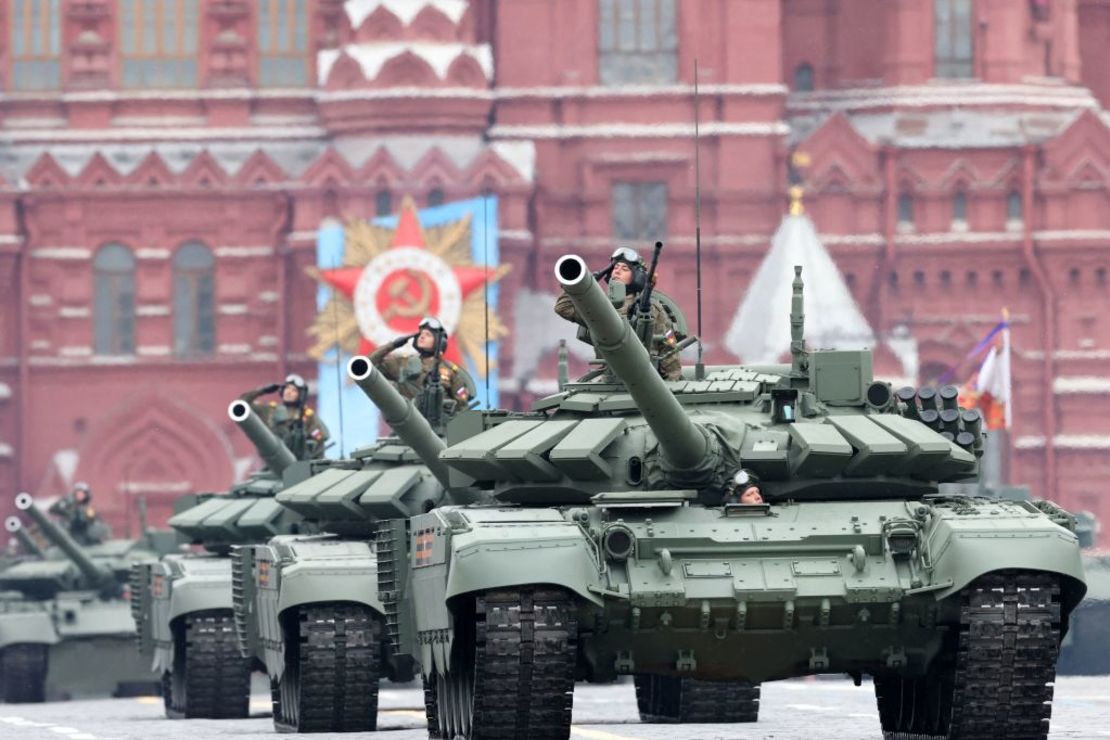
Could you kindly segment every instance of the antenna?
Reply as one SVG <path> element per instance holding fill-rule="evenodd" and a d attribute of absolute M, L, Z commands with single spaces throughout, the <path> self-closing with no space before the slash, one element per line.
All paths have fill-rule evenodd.
<path fill-rule="evenodd" d="M 483 246 L 483 259 L 484 279 L 483 286 L 484 308 L 484 361 L 485 371 L 484 376 L 486 409 L 491 408 L 490 397 L 490 331 L 489 308 L 489 241 L 490 237 L 489 220 L 489 200 L 488 191 L 483 194 L 484 231 Z"/>
<path fill-rule="evenodd" d="M 334 286 L 331 295 L 333 321 L 335 333 L 335 354 L 337 398 L 339 418 L 339 432 L 340 458 L 345 457 L 344 446 L 344 423 L 342 378 L 340 370 L 341 366 L 341 355 L 342 347 L 339 329 L 338 300 Z"/>
<path fill-rule="evenodd" d="M 694 61 L 694 131 L 695 163 L 695 248 L 696 270 L 696 311 L 698 344 L 695 371 L 695 378 L 700 380 L 705 378 L 705 370 L 703 359 L 701 253 L 701 208 L 700 185 L 700 102 L 697 57 Z"/>

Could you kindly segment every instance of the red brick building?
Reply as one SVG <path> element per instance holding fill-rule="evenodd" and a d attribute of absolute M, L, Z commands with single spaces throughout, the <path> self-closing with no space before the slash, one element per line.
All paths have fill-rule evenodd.
<path fill-rule="evenodd" d="M 315 374 L 306 353 L 316 287 L 302 269 L 313 262 L 315 230 L 326 219 L 389 213 L 409 194 L 423 205 L 496 191 L 500 199 L 500 251 L 513 269 L 502 282 L 501 315 L 510 332 L 499 357 L 503 404 L 521 404 L 551 385 L 553 348 L 519 330 L 546 319 L 551 264 L 571 248 L 599 260 L 616 240 L 667 238 L 667 290 L 692 306 L 694 291 L 694 64 L 698 63 L 705 328 L 711 362 L 736 359 L 721 339 L 783 213 L 790 152 L 805 151 L 808 211 L 876 333 L 913 337 L 923 382 L 960 359 L 1008 306 L 1013 315 L 1016 410 L 1010 475 L 1069 506 L 1110 515 L 1100 484 L 1110 473 L 1110 326 L 1107 322 L 1110 231 L 1110 2 L 1104 0 L 200 0 L 3 0 L 0 11 L 0 501 L 21 489 L 54 494 L 76 478 L 92 482 L 100 506 L 121 529 L 142 493 L 160 518 L 181 491 L 224 487 L 249 465 L 250 451 L 223 414 L 237 392 L 293 371 Z"/>

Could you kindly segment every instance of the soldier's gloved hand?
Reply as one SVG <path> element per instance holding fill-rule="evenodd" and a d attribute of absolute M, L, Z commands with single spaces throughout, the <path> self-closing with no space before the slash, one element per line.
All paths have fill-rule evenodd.
<path fill-rule="evenodd" d="M 410 335 L 400 336 L 394 339 L 392 343 L 393 348 L 397 350 L 413 339 L 418 336 L 418 332 Z"/>
<path fill-rule="evenodd" d="M 281 384 L 273 383 L 263 387 L 261 390 L 263 394 L 268 394 L 277 392 L 281 388 Z"/>

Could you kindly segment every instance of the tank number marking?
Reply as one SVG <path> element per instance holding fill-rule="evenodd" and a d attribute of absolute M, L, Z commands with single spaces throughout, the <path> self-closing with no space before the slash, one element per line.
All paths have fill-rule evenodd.
<path fill-rule="evenodd" d="M 423 566 L 430 565 L 432 560 L 433 546 L 435 537 L 432 529 L 417 531 L 414 535 L 414 566 L 418 567 Z"/>

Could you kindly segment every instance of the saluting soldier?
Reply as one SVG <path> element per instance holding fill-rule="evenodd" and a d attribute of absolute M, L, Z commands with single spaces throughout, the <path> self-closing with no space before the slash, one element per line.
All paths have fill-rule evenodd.
<path fill-rule="evenodd" d="M 70 493 L 50 506 L 49 513 L 61 519 L 68 532 L 78 544 L 85 546 L 98 544 L 110 538 L 110 532 L 91 504 L 92 495 L 90 486 L 84 482 L 77 482 Z"/>
<path fill-rule="evenodd" d="M 443 325 L 437 318 L 429 316 L 422 319 L 416 333 L 395 338 L 392 342 L 379 347 L 368 357 L 372 364 L 379 369 L 386 378 L 394 382 L 400 394 L 409 399 L 415 399 L 424 388 L 430 375 L 436 374 L 444 389 L 444 398 L 453 399 L 461 406 L 466 406 L 470 400 L 470 390 L 465 378 L 465 372 L 458 365 L 442 357 L 448 342 L 448 335 Z M 394 353 L 410 341 L 417 354 L 403 355 Z"/>
<path fill-rule="evenodd" d="M 635 249 L 622 247 L 612 252 L 609 267 L 594 275 L 608 282 L 613 279 L 626 285 L 626 297 L 618 310 L 627 318 L 633 318 L 633 308 L 641 291 L 647 287 L 648 270 L 643 259 Z M 677 351 L 673 351 L 677 343 L 682 337 L 677 336 L 673 321 L 658 300 L 653 298 L 651 302 L 652 333 L 656 338 L 651 349 L 652 355 L 659 358 L 657 368 L 662 378 L 670 380 L 682 379 L 681 359 Z M 579 316 L 569 296 L 564 291 L 555 302 L 555 312 L 562 318 L 581 325 L 585 325 Z"/>
<path fill-rule="evenodd" d="M 312 408 L 307 405 L 308 386 L 303 377 L 297 374 L 289 374 L 282 383 L 265 385 L 242 394 L 241 399 L 251 404 L 253 410 L 282 441 L 298 460 L 317 459 L 323 457 L 325 445 L 330 436 L 326 427 Z M 259 397 L 280 392 L 280 401 L 260 402 Z"/>

